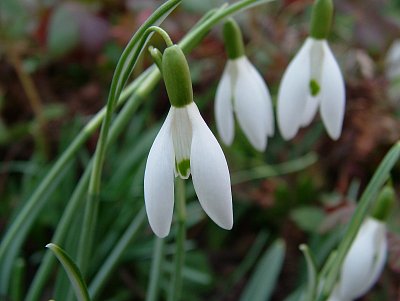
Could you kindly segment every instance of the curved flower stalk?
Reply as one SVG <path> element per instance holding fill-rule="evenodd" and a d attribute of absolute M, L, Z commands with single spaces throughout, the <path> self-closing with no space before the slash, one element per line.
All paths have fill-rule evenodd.
<path fill-rule="evenodd" d="M 277 114 L 279 128 L 284 139 L 288 140 L 294 137 L 300 128 L 310 124 L 319 108 L 322 119 L 329 136 L 336 141 L 341 135 L 345 106 L 345 84 L 339 67 L 326 40 L 330 28 L 333 8 L 331 0 L 316 0 L 313 9 L 310 37 L 308 37 L 298 53 L 290 63 L 283 76 L 278 93 Z"/>
<path fill-rule="evenodd" d="M 328 301 L 350 301 L 358 298 L 364 295 L 375 283 L 379 277 L 383 269 L 386 260 L 388 245 L 386 235 L 386 227 L 385 223 L 369 216 L 363 223 L 350 249 L 345 258 L 341 271 L 339 281 Z"/>
<path fill-rule="evenodd" d="M 238 122 L 244 133 L 254 148 L 260 151 L 266 150 L 267 142 L 267 137 L 274 135 L 274 120 L 270 94 L 264 81 L 256 69 L 247 58 L 244 53 L 243 41 L 239 27 L 233 19 L 229 19 L 224 25 L 224 39 L 228 56 L 228 60 L 216 92 L 215 107 L 216 125 L 221 138 L 226 145 L 231 145 L 234 137 L 234 112 L 235 112 Z"/>
<path fill-rule="evenodd" d="M 193 100 L 192 87 L 188 65 L 183 53 L 179 46 L 175 45 L 165 49 L 162 60 L 162 71 L 169 98 L 172 105 L 167 117 L 150 150 L 146 165 L 144 180 L 145 205 L 150 225 L 156 235 L 163 238 L 169 234 L 173 214 L 174 194 L 174 175 L 186 179 L 192 174 L 193 184 L 201 206 L 212 220 L 221 227 L 225 229 L 231 229 L 233 224 L 232 200 L 230 178 L 227 162 L 220 146 L 201 116 L 197 107 Z"/>

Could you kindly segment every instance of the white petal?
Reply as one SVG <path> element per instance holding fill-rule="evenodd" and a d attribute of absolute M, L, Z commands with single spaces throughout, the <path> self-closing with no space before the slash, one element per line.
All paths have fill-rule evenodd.
<path fill-rule="evenodd" d="M 266 111 L 267 133 L 269 137 L 273 136 L 275 131 L 274 118 L 271 96 L 267 85 L 262 77 L 254 66 L 255 65 L 251 64 L 247 59 L 248 62 L 249 70 L 252 74 L 252 78 L 256 81 L 256 86 L 260 89 L 260 93 L 264 95 L 265 99 Z"/>
<path fill-rule="evenodd" d="M 324 44 L 324 56 L 322 80 L 321 84 L 320 113 L 326 129 L 329 135 L 332 139 L 336 140 L 340 137 L 342 128 L 345 108 L 345 84 L 340 69 L 326 41 Z"/>
<path fill-rule="evenodd" d="M 223 142 L 227 145 L 231 145 L 234 137 L 234 124 L 232 104 L 232 68 L 231 63 L 232 62 L 228 61 L 223 73 L 222 77 L 217 88 L 216 95 L 215 104 L 215 112 L 216 124 L 218 132 Z"/>
<path fill-rule="evenodd" d="M 190 156 L 190 151 L 192 136 L 192 130 L 191 123 L 187 111 L 187 106 L 182 108 L 178 108 L 172 107 L 171 110 L 172 116 L 171 129 L 173 145 L 175 156 L 175 173 L 184 179 L 188 178 L 190 174 L 190 168 L 189 164 Z"/>
<path fill-rule="evenodd" d="M 277 118 L 278 124 L 282 137 L 287 140 L 293 138 L 296 134 L 300 126 L 302 119 L 302 112 L 304 111 L 309 93 L 310 69 L 310 49 L 314 39 L 308 38 L 303 45 L 298 53 L 290 63 L 283 76 L 279 89 L 277 107 Z"/>
<path fill-rule="evenodd" d="M 344 298 L 353 300 L 359 297 L 367 291 L 375 283 L 370 280 L 376 281 L 382 269 L 384 261 L 380 256 L 387 256 L 378 254 L 378 251 L 386 251 L 380 245 L 376 245 L 377 238 L 382 238 L 382 235 L 386 235 L 382 229 L 382 224 L 372 218 L 368 218 L 361 227 L 344 261 L 341 273 L 340 282 L 340 295 Z M 381 242 L 385 241 L 377 239 Z"/>
<path fill-rule="evenodd" d="M 146 165 L 144 179 L 144 194 L 146 210 L 150 225 L 155 234 L 160 237 L 164 237 L 169 234 L 173 214 L 174 192 L 174 157 L 173 144 L 171 134 L 171 126 L 172 116 L 171 109 L 150 150 Z"/>
<path fill-rule="evenodd" d="M 200 203 L 203 208 L 208 215 L 216 224 L 225 229 L 231 229 L 233 225 L 232 197 L 229 171 L 225 157 L 221 148 L 217 141 L 201 116 L 195 103 L 188 105 L 189 116 L 192 123 L 193 135 L 190 161 L 192 174 L 193 184 Z"/>
<path fill-rule="evenodd" d="M 307 101 L 304 110 L 302 114 L 301 127 L 304 127 L 309 125 L 313 119 L 318 109 L 320 96 L 314 97 L 310 95 L 307 97 Z"/>
<path fill-rule="evenodd" d="M 368 281 L 365 282 L 363 290 L 361 288 L 357 297 L 360 297 L 366 293 L 376 282 L 380 276 L 387 258 L 388 246 L 386 235 L 386 228 L 385 224 L 376 220 L 372 219 L 368 219 L 367 222 L 372 224 L 371 227 L 374 230 L 371 230 L 373 237 L 375 249 L 375 253 L 374 262 L 371 272 L 370 272 Z"/>
<path fill-rule="evenodd" d="M 237 79 L 234 88 L 234 108 L 240 126 L 248 139 L 255 149 L 261 151 L 265 150 L 267 143 L 267 137 L 269 132 L 274 131 L 271 127 L 271 112 L 272 114 L 271 100 L 266 85 L 257 71 L 252 69 L 254 68 L 245 56 L 235 60 L 237 72 Z"/>

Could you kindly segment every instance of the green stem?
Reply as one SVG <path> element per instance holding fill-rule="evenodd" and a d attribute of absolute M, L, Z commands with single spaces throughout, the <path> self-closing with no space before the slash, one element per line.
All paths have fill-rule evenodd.
<path fill-rule="evenodd" d="M 176 247 L 174 263 L 175 264 L 175 268 L 173 272 L 170 290 L 169 301 L 176 301 L 180 300 L 181 296 L 182 284 L 182 270 L 184 265 L 185 253 L 184 247 L 186 236 L 186 231 L 185 227 L 186 221 L 186 204 L 185 187 L 185 183 L 183 179 L 178 178 L 176 182 L 176 197 L 177 223 L 177 228 Z"/>
<path fill-rule="evenodd" d="M 170 47 L 174 45 L 174 44 L 171 39 L 167 32 L 161 28 L 157 26 L 152 26 L 147 29 L 147 30 L 149 33 L 154 32 L 158 33 L 164 40 L 168 48 L 169 47 Z"/>
<path fill-rule="evenodd" d="M 146 298 L 146 301 L 157 301 L 158 299 L 159 286 L 164 258 L 164 250 L 165 240 L 160 238 L 155 238 L 155 245 L 153 255 L 153 259 L 151 268 L 150 281 Z"/>

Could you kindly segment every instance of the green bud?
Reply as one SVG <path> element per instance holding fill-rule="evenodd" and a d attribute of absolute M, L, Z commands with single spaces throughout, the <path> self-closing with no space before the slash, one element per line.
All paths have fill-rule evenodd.
<path fill-rule="evenodd" d="M 329 34 L 332 22 L 333 10 L 333 5 L 332 0 L 315 0 L 312 10 L 311 23 L 310 36 L 316 39 L 326 39 Z"/>
<path fill-rule="evenodd" d="M 224 23 L 223 30 L 223 35 L 225 46 L 226 51 L 229 59 L 236 59 L 244 55 L 244 46 L 241 31 L 237 23 L 231 18 L 230 18 Z"/>
<path fill-rule="evenodd" d="M 372 211 L 372 217 L 383 222 L 387 220 L 391 213 L 395 204 L 396 196 L 395 192 L 392 186 L 392 185 L 389 184 L 382 188 L 382 189 L 378 196 L 376 203 Z"/>
<path fill-rule="evenodd" d="M 162 71 L 167 92 L 171 105 L 175 107 L 183 107 L 189 104 L 193 101 L 193 92 L 191 79 L 190 72 L 187 61 L 183 52 L 178 45 L 174 45 L 165 49 L 162 60 Z"/>

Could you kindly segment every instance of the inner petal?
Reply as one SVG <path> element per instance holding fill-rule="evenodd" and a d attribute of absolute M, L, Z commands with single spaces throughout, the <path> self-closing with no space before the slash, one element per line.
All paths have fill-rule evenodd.
<path fill-rule="evenodd" d="M 178 176 L 178 175 L 183 179 L 187 179 L 190 174 L 190 151 L 192 139 L 192 128 L 187 111 L 186 107 L 181 108 L 173 108 L 172 134 L 172 138 L 174 147 L 175 155 L 175 175 Z"/>
<path fill-rule="evenodd" d="M 322 74 L 322 70 L 324 55 L 323 46 L 323 42 L 318 40 L 314 40 L 311 46 L 310 53 L 310 78 L 309 87 L 310 95 L 314 97 L 318 95 L 320 92 Z"/>

